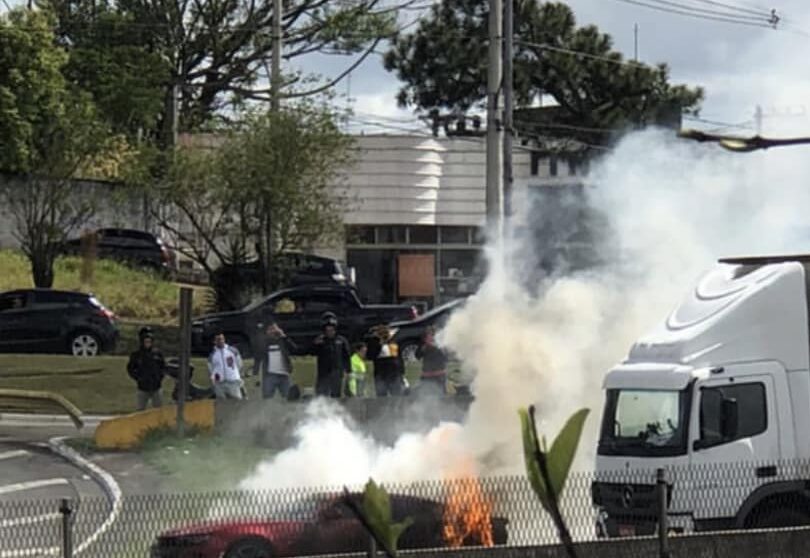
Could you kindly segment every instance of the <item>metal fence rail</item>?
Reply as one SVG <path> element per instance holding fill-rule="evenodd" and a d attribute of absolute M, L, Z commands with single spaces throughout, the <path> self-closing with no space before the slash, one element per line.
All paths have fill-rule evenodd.
<path fill-rule="evenodd" d="M 104 499 L 61 501 L 4 500 L 0 504 L 0 558 L 31 556 L 70 556 L 182 558 L 217 556 L 285 556 L 365 552 L 369 537 L 341 500 L 343 487 L 326 489 L 305 488 L 262 492 L 242 491 L 124 496 L 114 522 L 110 521 L 111 503 Z M 666 552 L 669 535 L 694 531 L 757 527 L 771 528 L 810 522 L 810 499 L 805 488 L 810 482 L 810 462 L 784 462 L 777 464 L 726 464 L 659 471 L 653 470 L 571 474 L 561 498 L 561 510 L 576 543 L 596 542 L 598 533 L 616 536 L 662 536 L 653 547 Z M 514 476 L 385 486 L 391 495 L 395 520 L 412 517 L 416 523 L 402 536 L 401 547 L 405 550 L 495 546 L 515 548 L 558 544 L 557 530 L 524 477 Z M 773 486 L 792 487 L 797 491 L 769 494 L 740 516 L 751 494 L 764 494 Z M 361 487 L 350 487 L 352 494 L 358 494 Z"/>

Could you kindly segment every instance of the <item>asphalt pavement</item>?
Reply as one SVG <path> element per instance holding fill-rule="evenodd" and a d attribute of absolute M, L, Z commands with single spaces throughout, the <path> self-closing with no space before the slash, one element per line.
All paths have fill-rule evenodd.
<path fill-rule="evenodd" d="M 62 499 L 67 499 L 74 509 L 84 505 L 100 509 L 106 507 L 106 495 L 102 488 L 90 474 L 49 450 L 48 445 L 10 440 L 6 436 L 5 441 L 0 441 L 0 558 L 13 558 L 25 556 L 51 556 L 58 551 L 61 539 L 61 521 L 60 506 Z"/>

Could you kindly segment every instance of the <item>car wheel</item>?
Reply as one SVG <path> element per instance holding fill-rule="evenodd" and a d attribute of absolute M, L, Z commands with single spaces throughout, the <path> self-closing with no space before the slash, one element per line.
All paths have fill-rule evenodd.
<path fill-rule="evenodd" d="M 402 357 L 405 363 L 408 364 L 417 362 L 416 353 L 418 349 L 418 345 L 415 343 L 406 343 L 403 347 L 401 351 Z"/>
<path fill-rule="evenodd" d="M 93 357 L 98 355 L 101 351 L 101 344 L 97 336 L 87 332 L 80 332 L 72 336 L 70 342 L 70 351 L 73 356 L 84 357 Z"/>
<path fill-rule="evenodd" d="M 237 541 L 226 551 L 224 558 L 272 558 L 274 554 L 272 547 L 268 542 L 262 539 L 254 538 Z"/>

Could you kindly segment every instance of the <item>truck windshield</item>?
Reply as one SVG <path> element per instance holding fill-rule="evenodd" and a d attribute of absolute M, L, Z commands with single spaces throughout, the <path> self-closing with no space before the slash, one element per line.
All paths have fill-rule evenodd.
<path fill-rule="evenodd" d="M 604 455 L 649 456 L 666 456 L 686 454 L 688 389 L 679 391 L 671 390 L 608 389 L 598 453 Z"/>

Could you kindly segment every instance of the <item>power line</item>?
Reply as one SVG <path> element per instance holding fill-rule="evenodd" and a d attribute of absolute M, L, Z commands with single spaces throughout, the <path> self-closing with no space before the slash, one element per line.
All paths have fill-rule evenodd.
<path fill-rule="evenodd" d="M 640 67 L 644 65 L 638 62 L 621 60 L 618 54 L 614 57 L 592 54 L 582 51 L 574 50 L 555 46 L 544 43 L 536 43 L 520 40 L 516 40 L 514 43 L 550 51 L 574 55 L 585 58 L 593 59 L 624 66 L 629 66 Z"/>
<path fill-rule="evenodd" d="M 771 11 L 764 9 L 755 9 L 745 8 L 712 0 L 693 0 L 693 1 L 724 8 L 733 11 L 737 11 L 742 13 L 746 13 L 758 16 L 771 17 Z"/>
<path fill-rule="evenodd" d="M 614 0 L 621 2 L 664 12 L 676 14 L 694 18 L 753 27 L 772 28 L 773 24 L 764 21 L 761 23 L 738 19 L 734 16 L 725 17 L 708 15 L 703 15 L 686 10 L 666 7 L 662 5 L 655 4 L 651 4 L 638 0 Z M 656 0 L 649 0 L 648 1 L 653 2 Z"/>
<path fill-rule="evenodd" d="M 759 14 L 755 15 L 739 14 L 727 11 L 721 11 L 716 9 L 702 8 L 697 7 L 670 0 L 646 0 L 650 2 L 677 9 L 684 10 L 697 14 L 711 16 L 727 17 L 735 19 L 739 19 L 745 21 L 764 21 L 769 22 L 773 14 Z"/>

